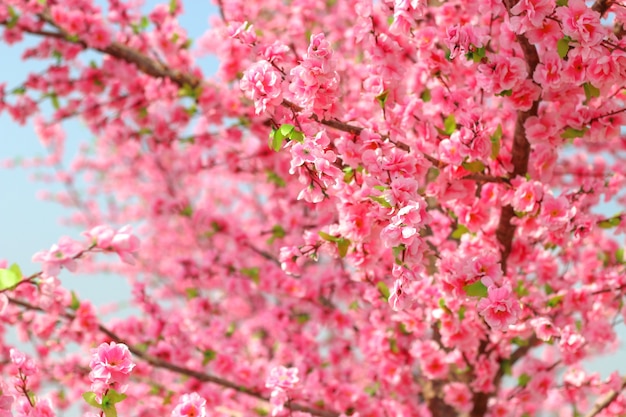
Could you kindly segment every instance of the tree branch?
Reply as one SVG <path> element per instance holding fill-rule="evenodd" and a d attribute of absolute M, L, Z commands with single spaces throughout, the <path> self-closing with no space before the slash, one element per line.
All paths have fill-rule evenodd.
<path fill-rule="evenodd" d="M 517 116 L 513 140 L 512 155 L 513 170 L 511 178 L 518 176 L 523 176 L 527 173 L 529 157 L 531 149 L 530 144 L 527 139 L 524 124 L 529 117 L 537 115 L 540 99 L 536 99 L 528 111 L 518 111 Z M 501 268 L 506 275 L 507 260 L 511 251 L 515 228 L 510 222 L 514 215 L 514 211 L 512 206 L 508 205 L 501 209 L 500 221 L 496 232 L 496 236 L 501 246 Z M 533 74 L 539 62 L 538 54 L 534 45 L 532 45 L 524 35 L 517 35 L 517 40 L 524 54 L 528 67 L 528 78 L 532 80 Z M 504 5 L 509 13 L 514 4 L 512 0 L 504 0 Z"/>
<path fill-rule="evenodd" d="M 178 374 L 194 378 L 200 381 L 215 384 L 264 401 L 269 402 L 269 398 L 257 391 L 222 378 L 176 365 L 158 358 L 152 356 L 134 347 L 125 341 L 115 333 L 103 325 L 99 323 L 98 330 L 117 343 L 121 343 L 126 344 L 132 354 L 148 363 L 156 368 L 165 369 Z M 340 413 L 333 411 L 318 409 L 292 402 L 288 402 L 284 406 L 293 411 L 305 412 L 315 416 L 324 417 L 339 417 Z M 13 304 L 29 310 L 46 313 L 43 309 L 27 302 L 9 297 L 9 301 Z M 70 313 L 65 312 L 61 316 L 68 320 L 74 320 L 76 316 Z"/>
<path fill-rule="evenodd" d="M 606 408 L 614 401 L 615 401 L 618 396 L 625 387 L 626 389 L 626 377 L 623 377 L 621 386 L 619 391 L 612 391 L 607 394 L 602 398 L 596 402 L 594 406 L 584 417 L 594 417 Z"/>
<path fill-rule="evenodd" d="M 591 9 L 594 11 L 598 12 L 601 16 L 602 17 L 608 10 L 612 5 L 613 4 L 613 0 L 596 0 L 592 6 Z"/>

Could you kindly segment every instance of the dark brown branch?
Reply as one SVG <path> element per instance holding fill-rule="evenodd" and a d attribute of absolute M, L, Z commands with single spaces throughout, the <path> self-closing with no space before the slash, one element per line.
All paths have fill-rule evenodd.
<path fill-rule="evenodd" d="M 527 139 L 524 125 L 527 119 L 538 114 L 539 100 L 534 101 L 531 108 L 527 111 L 518 111 L 517 116 L 513 140 L 512 155 L 513 170 L 511 178 L 518 176 L 523 176 L 527 173 L 529 157 L 531 149 L 530 144 Z M 512 206 L 508 205 L 502 208 L 499 224 L 496 232 L 496 236 L 501 246 L 501 266 L 504 273 L 506 272 L 507 259 L 511 251 L 515 227 L 510 222 L 514 215 L 514 211 Z M 539 62 L 539 57 L 535 46 L 531 44 L 524 35 L 517 35 L 517 40 L 524 54 L 528 67 L 528 76 L 531 81 L 535 70 Z M 504 0 L 504 4 L 508 12 L 515 3 L 511 0 Z"/>
<path fill-rule="evenodd" d="M 105 48 L 91 48 L 93 49 L 133 64 L 143 73 L 159 78 L 168 78 L 181 87 L 187 85 L 194 87 L 200 85 L 200 80 L 192 75 L 175 70 L 173 70 L 166 65 L 154 59 L 147 56 L 136 50 L 118 42 L 113 42 Z M 35 35 L 58 39 L 81 45 L 85 48 L 89 48 L 87 44 L 64 30 L 56 24 L 48 13 L 44 12 L 38 16 L 45 22 L 54 27 L 58 31 L 36 30 L 22 29 L 27 33 Z M 0 25 L 6 25 L 8 22 L 0 22 Z"/>
<path fill-rule="evenodd" d="M 126 344 L 132 354 L 157 368 L 168 370 L 178 374 L 194 378 L 200 381 L 205 382 L 212 383 L 264 401 L 269 402 L 269 398 L 257 391 L 222 378 L 176 365 L 158 358 L 151 356 L 144 352 L 134 347 L 102 324 L 98 324 L 99 330 L 109 338 L 118 343 Z M 284 406 L 293 411 L 298 411 L 321 417 L 339 417 L 340 413 L 332 411 L 318 409 L 292 402 L 288 402 Z M 46 313 L 41 308 L 24 301 L 12 298 L 8 300 L 13 304 L 30 310 Z M 66 312 L 61 316 L 70 321 L 75 319 L 75 315 Z"/>
<path fill-rule="evenodd" d="M 602 17 L 608 10 L 612 5 L 614 1 L 612 0 L 596 0 L 592 6 L 592 10 L 598 12 L 601 16 Z"/>
<path fill-rule="evenodd" d="M 618 396 L 626 387 L 626 377 L 623 377 L 621 386 L 619 391 L 612 391 L 607 394 L 595 403 L 594 407 L 583 417 L 594 417 L 609 406 L 613 401 L 615 401 Z"/>

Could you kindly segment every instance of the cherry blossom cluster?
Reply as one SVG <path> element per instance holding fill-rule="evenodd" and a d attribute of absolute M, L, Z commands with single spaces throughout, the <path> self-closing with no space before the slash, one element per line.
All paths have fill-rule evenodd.
<path fill-rule="evenodd" d="M 32 258 L 33 262 L 38 262 L 42 263 L 42 270 L 45 275 L 50 276 L 57 276 L 62 267 L 74 273 L 77 264 L 76 259 L 81 256 L 87 251 L 97 249 L 104 251 L 115 252 L 123 262 L 134 264 L 136 254 L 139 249 L 140 243 L 139 239 L 133 234 L 131 226 L 125 226 L 116 231 L 107 226 L 101 225 L 93 228 L 87 232 L 83 233 L 90 241 L 86 244 L 76 241 L 68 237 L 62 237 L 57 244 L 52 245 L 48 251 L 37 252 Z"/>
<path fill-rule="evenodd" d="M 46 189 L 40 196 L 68 208 L 67 223 L 86 231 L 84 243 L 65 238 L 33 257 L 43 268 L 28 275 L 11 262 L 0 262 L 0 352 L 0 371 L 17 375 L 5 329 L 12 327 L 20 340 L 34 344 L 37 374 L 28 377 L 27 391 L 53 381 L 52 395 L 30 404 L 28 394 L 0 385 L 0 412 L 50 406 L 61 411 L 82 398 L 105 414 L 110 403 L 130 415 L 310 415 L 327 417 L 412 415 L 485 417 L 546 415 L 616 417 L 626 414 L 625 378 L 616 373 L 603 376 L 586 366 L 589 358 L 613 353 L 620 342 L 617 330 L 625 318 L 626 259 L 622 234 L 626 231 L 626 145 L 622 128 L 626 123 L 626 8 L 621 1 L 546 0 L 220 1 L 205 33 L 193 42 L 180 18 L 194 11 L 195 2 L 174 0 L 148 8 L 135 2 L 80 0 L 0 1 L 0 38 L 43 66 L 16 86 L 0 82 L 0 110 L 16 123 L 32 125 L 48 155 L 4 163 L 33 170 Z M 123 319 L 107 318 L 124 305 L 98 306 L 63 287 L 57 276 L 62 269 L 87 273 L 109 272 L 128 279 L 130 306 Z M 95 139 L 72 150 L 65 129 L 77 117 Z M 210 76 L 203 65 L 208 54 L 218 57 L 218 73 Z M 89 367 L 89 350 L 99 345 Z M 101 224 L 134 225 L 115 229 Z"/>
<path fill-rule="evenodd" d="M 136 366 L 126 345 L 111 342 L 109 343 L 103 343 L 95 349 L 93 351 L 91 360 L 89 364 L 90 369 L 89 378 L 92 382 L 91 387 L 91 391 L 95 393 L 99 399 L 110 389 L 114 389 L 123 394 L 127 388 L 127 383 L 131 373 Z"/>
<path fill-rule="evenodd" d="M 271 369 L 266 381 L 265 386 L 271 389 L 270 402 L 272 406 L 272 416 L 281 415 L 284 410 L 285 403 L 289 400 L 289 393 L 295 388 L 299 381 L 298 368 L 287 368 L 283 366 L 278 366 Z"/>

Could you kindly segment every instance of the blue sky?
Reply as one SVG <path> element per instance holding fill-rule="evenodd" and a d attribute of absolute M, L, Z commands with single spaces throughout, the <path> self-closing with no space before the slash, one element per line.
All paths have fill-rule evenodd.
<path fill-rule="evenodd" d="M 68 214 L 67 210 L 57 204 L 40 200 L 36 197 L 38 190 L 62 191 L 61 187 L 33 181 L 34 170 L 0 168 L 0 228 L 3 237 L 0 241 L 0 259 L 18 263 L 26 275 L 38 271 L 39 266 L 31 262 L 32 255 L 39 250 L 47 249 L 63 235 L 79 239 L 81 230 L 61 224 L 58 219 Z M 28 158 L 46 155 L 46 151 L 40 143 L 31 126 L 18 126 L 4 112 L 0 117 L 0 159 Z M 77 291 L 81 298 L 90 299 L 98 306 L 118 299 L 120 294 L 130 294 L 123 278 L 112 275 L 87 276 L 76 276 L 64 271 L 61 278 L 65 286 Z M 20 58 L 24 48 L 35 43 L 32 37 L 26 41 L 13 46 L 0 42 L 0 55 L 2 62 L 0 69 L 0 83 L 6 82 L 8 91 L 22 83 L 28 73 L 44 69 L 50 62 L 24 61 Z M 184 13 L 180 20 L 192 40 L 197 38 L 209 28 L 209 16 L 217 15 L 217 8 L 207 0 L 184 1 Z M 64 123 L 67 137 L 65 163 L 71 162 L 80 144 L 91 139 L 92 135 L 77 119 Z M 216 73 L 217 59 L 201 60 L 205 74 Z M 148 11 L 163 1 L 150 0 L 145 3 L 144 11 Z M 106 1 L 98 0 L 104 6 Z"/>

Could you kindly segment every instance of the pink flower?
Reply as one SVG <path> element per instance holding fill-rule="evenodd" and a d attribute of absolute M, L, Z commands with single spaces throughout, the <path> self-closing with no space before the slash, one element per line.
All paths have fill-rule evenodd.
<path fill-rule="evenodd" d="M 27 356 L 23 353 L 13 348 L 9 350 L 11 362 L 16 365 L 18 369 L 22 374 L 26 376 L 30 376 L 36 374 L 38 371 L 37 367 L 33 360 Z"/>
<path fill-rule="evenodd" d="M 97 348 L 92 351 L 92 358 L 89 365 L 92 370 L 89 375 L 93 383 L 103 383 L 113 385 L 121 384 L 125 383 L 135 366 L 132 360 L 131 353 L 126 345 L 113 342 L 109 343 L 103 343 Z M 120 391 L 123 391 L 125 387 L 122 387 Z"/>
<path fill-rule="evenodd" d="M 198 394 L 194 392 L 190 394 L 184 394 L 180 399 L 178 404 L 171 413 L 171 417 L 206 417 L 206 400 L 198 395 Z"/>
<path fill-rule="evenodd" d="M 281 75 L 271 64 L 266 61 L 259 61 L 251 66 L 245 73 L 240 82 L 240 88 L 248 97 L 254 101 L 256 114 L 260 114 L 266 111 L 270 111 L 282 102 L 282 80 Z"/>
<path fill-rule="evenodd" d="M 270 399 L 270 405 L 272 405 L 272 416 L 274 417 L 282 413 L 284 409 L 284 405 L 289 399 L 286 392 L 280 388 L 276 388 L 271 392 Z"/>
<path fill-rule="evenodd" d="M 329 42 L 325 39 L 325 35 L 322 33 L 311 35 L 310 44 L 307 51 L 307 57 L 310 58 L 323 59 L 327 59 L 331 57 L 332 53 L 331 47 Z"/>
<path fill-rule="evenodd" d="M 49 276 L 57 276 L 63 266 L 70 271 L 75 271 L 76 267 L 75 257 L 79 255 L 83 249 L 83 246 L 79 243 L 67 237 L 62 237 L 57 244 L 52 245 L 49 251 L 40 251 L 33 255 L 32 260 L 34 262 L 43 262 L 42 271 Z"/>
<path fill-rule="evenodd" d="M 100 225 L 94 227 L 87 232 L 83 232 L 83 236 L 85 236 L 91 240 L 90 244 L 102 249 L 109 249 L 114 236 L 115 232 L 111 227 L 104 225 Z"/>
<path fill-rule="evenodd" d="M 539 317 L 531 320 L 530 323 L 534 329 L 537 337 L 541 340 L 545 341 L 549 341 L 554 336 L 558 336 L 559 332 L 554 326 L 551 321 L 544 317 Z"/>
<path fill-rule="evenodd" d="M 391 307 L 395 311 L 399 311 L 403 310 L 409 306 L 411 302 L 411 300 L 406 292 L 403 288 L 404 284 L 404 279 L 396 279 L 388 301 Z"/>
<path fill-rule="evenodd" d="M 557 8 L 556 13 L 557 17 L 561 20 L 562 26 L 563 34 L 569 36 L 573 39 L 580 42 L 584 46 L 593 46 L 602 41 L 606 33 L 606 29 L 601 25 L 599 13 L 592 10 L 585 4 L 584 0 L 569 0 L 566 6 Z"/>
<path fill-rule="evenodd" d="M 266 387 L 269 388 L 292 389 L 299 382 L 298 369 L 294 367 L 288 368 L 282 366 L 278 366 L 271 369 L 270 373 L 266 381 Z"/>
<path fill-rule="evenodd" d="M 139 250 L 140 242 L 138 238 L 132 234 L 132 226 L 126 225 L 118 230 L 115 234 L 111 242 L 111 249 L 117 253 L 121 260 L 130 264 L 134 264 L 136 253 Z"/>
<path fill-rule="evenodd" d="M 551 14 L 555 6 L 554 0 L 521 0 L 511 8 L 511 14 L 515 15 L 510 18 L 511 29 L 516 33 L 521 34 L 532 28 L 541 28 L 545 17 Z"/>
<path fill-rule="evenodd" d="M 521 309 L 518 302 L 515 298 L 510 285 L 506 284 L 500 288 L 494 285 L 489 286 L 488 291 L 488 297 L 480 300 L 477 306 L 479 312 L 490 326 L 496 330 L 506 330 L 510 324 L 514 324 L 521 313 Z"/>
<path fill-rule="evenodd" d="M 536 181 L 525 181 L 517 186 L 512 201 L 512 205 L 515 211 L 533 213 L 539 209 L 539 203 L 543 196 L 543 188 L 542 184 Z"/>
<path fill-rule="evenodd" d="M 473 397 L 471 392 L 467 385 L 459 382 L 452 382 L 444 386 L 444 401 L 458 410 L 466 413 L 472 410 L 473 404 L 472 399 Z"/>
<path fill-rule="evenodd" d="M 541 85 L 554 89 L 558 88 L 562 81 L 563 65 L 563 61 L 555 51 L 550 51 L 545 53 L 541 60 L 541 63 L 538 64 L 533 74 L 534 81 Z"/>

